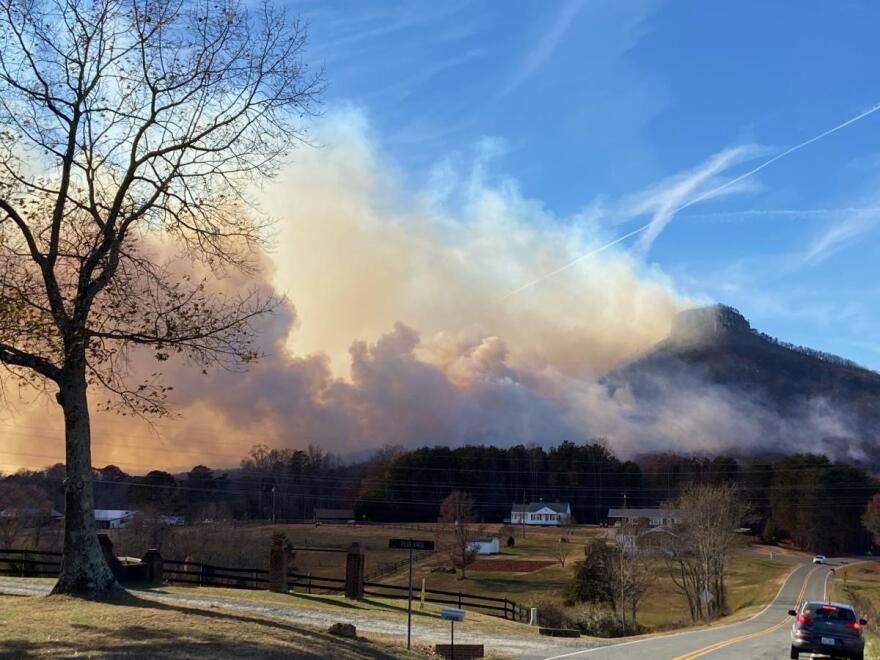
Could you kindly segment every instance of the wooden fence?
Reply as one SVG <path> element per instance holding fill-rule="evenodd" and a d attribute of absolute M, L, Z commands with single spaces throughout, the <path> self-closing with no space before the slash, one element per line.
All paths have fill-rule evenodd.
<path fill-rule="evenodd" d="M 189 585 L 258 590 L 268 589 L 268 570 L 259 568 L 243 568 L 223 567 L 205 563 L 181 560 L 163 559 L 163 577 L 168 583 Z M 471 609 L 510 620 L 528 622 L 529 609 L 509 599 L 486 596 L 459 591 L 454 592 L 434 589 L 425 589 L 425 601 L 436 604 L 453 605 L 459 608 Z M 23 577 L 56 577 L 60 571 L 61 553 L 20 549 L 0 549 L 0 575 Z M 291 572 L 288 575 L 288 584 L 294 591 L 319 594 L 344 593 L 346 579 Z M 365 595 L 382 598 L 405 599 L 408 595 L 408 587 L 372 581 L 364 581 Z M 418 600 L 421 596 L 421 590 L 414 588 L 413 597 Z"/>
<path fill-rule="evenodd" d="M 23 577 L 57 577 L 60 571 L 61 553 L 24 549 L 0 549 L 0 575 Z"/>
<path fill-rule="evenodd" d="M 529 609 L 509 599 L 478 595 L 460 591 L 449 591 L 433 589 L 425 589 L 425 601 L 436 604 L 453 605 L 460 609 L 466 608 L 480 610 L 484 613 L 515 621 L 528 622 L 529 616 Z M 364 594 L 377 597 L 407 599 L 409 587 L 375 582 L 365 582 Z M 421 599 L 421 589 L 413 587 L 413 600 Z"/>

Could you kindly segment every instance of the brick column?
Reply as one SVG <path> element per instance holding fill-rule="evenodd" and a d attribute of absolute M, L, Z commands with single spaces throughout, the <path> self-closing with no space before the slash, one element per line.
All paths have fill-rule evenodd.
<path fill-rule="evenodd" d="M 147 583 L 151 586 L 161 586 L 163 582 L 163 560 L 160 553 L 157 549 L 149 549 L 142 558 L 141 562 L 145 567 L 145 576 Z"/>
<path fill-rule="evenodd" d="M 345 598 L 358 600 L 364 597 L 364 573 L 365 559 L 363 550 L 360 544 L 356 542 L 349 547 L 346 562 L 346 569 Z"/>
<path fill-rule="evenodd" d="M 269 573 L 269 588 L 271 592 L 287 593 L 288 589 L 288 563 L 289 551 L 285 537 L 280 536 L 273 536 L 272 543 L 270 550 Z"/>

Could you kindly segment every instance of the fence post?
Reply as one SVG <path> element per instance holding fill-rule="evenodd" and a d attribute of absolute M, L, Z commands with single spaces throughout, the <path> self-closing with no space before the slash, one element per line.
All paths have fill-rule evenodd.
<path fill-rule="evenodd" d="M 308 594 L 312 594 L 312 584 L 311 571 L 307 571 L 307 584 Z"/>
<path fill-rule="evenodd" d="M 458 593 L 458 608 L 461 609 L 462 605 L 462 593 L 460 590 Z"/>

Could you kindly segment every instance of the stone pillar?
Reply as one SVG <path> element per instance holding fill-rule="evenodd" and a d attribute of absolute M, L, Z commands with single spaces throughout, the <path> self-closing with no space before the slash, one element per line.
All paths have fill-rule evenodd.
<path fill-rule="evenodd" d="M 288 589 L 288 564 L 289 550 L 285 538 L 280 536 L 273 536 L 272 543 L 270 550 L 269 573 L 269 590 L 273 592 L 282 593 L 287 593 Z"/>
<path fill-rule="evenodd" d="M 112 542 L 106 534 L 102 534 L 98 533 L 98 538 L 104 557 L 114 576 L 119 581 L 122 577 L 122 564 L 115 555 Z"/>
<path fill-rule="evenodd" d="M 145 576 L 147 584 L 151 586 L 161 586 L 163 582 L 163 560 L 160 553 L 157 549 L 149 549 L 142 558 L 141 562 L 145 567 Z"/>
<path fill-rule="evenodd" d="M 356 542 L 351 544 L 348 550 L 346 565 L 345 597 L 351 599 L 359 599 L 363 598 L 364 592 L 364 575 L 365 559 L 363 550 L 360 544 Z"/>

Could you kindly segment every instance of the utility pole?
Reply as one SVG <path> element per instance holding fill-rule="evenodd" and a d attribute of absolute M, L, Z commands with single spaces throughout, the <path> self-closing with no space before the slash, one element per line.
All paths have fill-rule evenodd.
<path fill-rule="evenodd" d="M 271 490 L 272 494 L 272 522 L 275 523 L 276 519 L 276 488 L 274 483 Z"/>
<path fill-rule="evenodd" d="M 413 578 L 413 547 L 414 543 L 411 537 L 409 545 L 408 589 L 407 625 L 407 649 L 411 650 L 411 634 L 412 612 L 412 604 L 413 588 L 412 584 Z"/>

